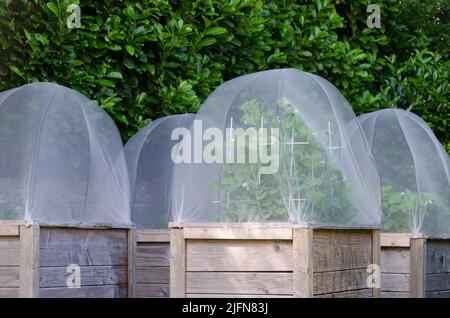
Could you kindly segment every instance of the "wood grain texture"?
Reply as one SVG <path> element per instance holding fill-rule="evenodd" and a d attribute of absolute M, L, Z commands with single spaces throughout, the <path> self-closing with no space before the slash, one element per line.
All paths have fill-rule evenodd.
<path fill-rule="evenodd" d="M 313 253 L 312 249 L 313 243 L 313 229 L 293 229 L 293 296 L 297 298 L 309 298 L 313 296 L 314 281 L 313 274 Z"/>
<path fill-rule="evenodd" d="M 353 290 L 366 289 L 367 287 L 367 275 L 366 268 L 358 269 L 339 271 L 314 273 L 314 295 L 331 293 L 342 292 Z"/>
<path fill-rule="evenodd" d="M 427 239 L 426 272 L 428 273 L 450 273 L 450 240 L 433 240 Z"/>
<path fill-rule="evenodd" d="M 170 230 L 171 239 L 170 237 L 170 298 L 185 298 L 186 294 L 186 241 L 183 235 L 183 229 L 178 229 L 174 228 Z"/>
<path fill-rule="evenodd" d="M 126 285 L 128 281 L 127 268 L 126 266 L 80 266 L 81 281 L 80 279 L 81 286 L 90 286 L 113 285 Z M 67 272 L 66 267 L 40 267 L 40 280 L 39 285 L 42 291 L 42 288 L 61 287 L 67 287 L 67 280 L 71 274 Z"/>
<path fill-rule="evenodd" d="M 113 285 L 107 285 L 103 286 L 87 286 L 79 288 L 69 288 L 65 287 L 49 288 L 44 288 L 40 290 L 40 297 L 43 298 L 126 298 L 128 293 L 127 286 L 125 285 L 121 286 Z"/>
<path fill-rule="evenodd" d="M 427 248 L 426 239 L 422 238 L 411 238 L 410 257 L 410 298 L 421 298 L 425 296 L 425 284 L 426 262 Z"/>
<path fill-rule="evenodd" d="M 429 292 L 440 291 L 450 290 L 450 272 L 446 273 L 430 274 L 426 274 L 425 281 L 425 292 Z"/>
<path fill-rule="evenodd" d="M 169 284 L 170 280 L 170 270 L 168 266 L 166 267 L 137 267 L 136 272 L 136 280 L 138 284 Z"/>
<path fill-rule="evenodd" d="M 274 294 L 279 295 L 292 295 L 292 273 L 264 273 L 226 272 L 186 272 L 186 293 L 191 294 L 196 294 L 209 293 L 216 294 L 220 293 L 229 294 L 249 294 L 270 295 Z"/>
<path fill-rule="evenodd" d="M 13 287 L 15 288 L 4 287 L 0 287 L 0 298 L 18 298 L 19 296 L 19 288 Z"/>
<path fill-rule="evenodd" d="M 0 267 L 0 288 L 7 287 L 19 287 L 19 273 L 20 269 L 17 265 L 13 267 Z"/>
<path fill-rule="evenodd" d="M 365 268 L 372 263 L 372 243 L 371 230 L 315 230 L 313 240 L 313 262 L 314 272 L 334 271 L 352 269 Z"/>
<path fill-rule="evenodd" d="M 372 296 L 372 291 L 373 290 L 365 288 L 367 289 L 354 290 L 339 292 L 324 294 L 316 295 L 313 297 L 318 298 L 371 298 Z"/>
<path fill-rule="evenodd" d="M 409 298 L 409 292 L 389 292 L 381 291 L 380 296 L 382 298 Z"/>
<path fill-rule="evenodd" d="M 397 274 L 383 273 L 381 276 L 381 288 L 383 292 L 409 292 L 410 286 L 410 275 L 408 274 Z"/>
<path fill-rule="evenodd" d="M 5 236 L 19 236 L 19 225 L 11 224 L 12 225 L 5 224 L 1 224 L 0 222 L 0 237 Z"/>
<path fill-rule="evenodd" d="M 20 242 L 19 237 L 0 237 L 0 266 L 19 266 L 20 260 Z"/>
<path fill-rule="evenodd" d="M 372 238 L 372 264 L 376 264 L 378 266 L 382 265 L 381 264 L 381 246 L 380 248 L 381 235 L 380 230 L 376 229 L 371 230 Z M 379 298 L 380 294 L 381 288 L 376 288 L 377 284 L 375 284 L 373 288 L 372 289 L 372 298 Z M 372 268 L 372 274 L 375 276 L 372 276 L 372 283 L 376 283 L 376 268 Z M 381 287 L 381 281 L 380 283 L 379 281 L 380 285 Z"/>
<path fill-rule="evenodd" d="M 161 266 L 170 266 L 170 247 L 169 243 L 137 243 L 136 254 L 136 267 Z"/>
<path fill-rule="evenodd" d="M 136 232 L 136 238 L 137 242 L 170 242 L 170 231 L 167 229 L 161 230 L 163 229 L 137 229 Z"/>
<path fill-rule="evenodd" d="M 292 243 L 288 241 L 256 240 L 188 240 L 186 247 L 187 258 L 186 259 L 186 271 L 229 271 L 233 272 L 244 271 L 292 271 L 293 266 L 292 247 Z"/>
<path fill-rule="evenodd" d="M 24 226 L 20 226 L 20 267 L 19 290 L 19 294 L 21 298 L 32 298 L 39 297 L 39 273 L 40 255 L 39 250 L 40 230 L 39 226 L 32 225 L 28 226 L 22 225 Z"/>
<path fill-rule="evenodd" d="M 139 298 L 168 298 L 170 289 L 169 284 L 142 284 L 138 283 L 136 286 L 136 297 Z"/>
<path fill-rule="evenodd" d="M 382 273 L 388 273 L 395 274 L 393 273 L 402 274 L 410 274 L 410 249 L 402 247 L 401 248 L 395 247 L 381 247 L 381 269 Z"/>
<path fill-rule="evenodd" d="M 410 242 L 411 234 L 409 233 L 381 233 L 380 238 L 380 243 L 381 247 L 402 247 L 409 248 L 410 246 Z"/>
<path fill-rule="evenodd" d="M 135 229 L 130 229 L 128 232 L 128 251 L 127 272 L 128 298 L 134 298 L 136 291 L 136 266 L 137 244 L 137 234 Z"/>
<path fill-rule="evenodd" d="M 264 227 L 255 227 L 216 227 L 218 228 L 210 227 L 184 227 L 184 239 L 209 239 L 232 240 L 240 239 L 247 240 L 292 240 L 292 227 L 287 227 L 271 228 L 266 226 Z"/>

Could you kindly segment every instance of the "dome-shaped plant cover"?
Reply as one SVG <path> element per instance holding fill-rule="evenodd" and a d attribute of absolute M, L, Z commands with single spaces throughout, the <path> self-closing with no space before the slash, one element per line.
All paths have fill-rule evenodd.
<path fill-rule="evenodd" d="M 138 228 L 150 228 L 163 229 L 168 227 L 168 223 L 171 221 L 170 212 L 170 199 L 172 176 L 172 171 L 174 163 L 172 159 L 172 150 L 179 141 L 177 130 L 182 129 L 188 129 L 191 125 L 194 118 L 194 114 L 183 114 L 164 117 L 157 120 L 148 125 L 141 130 L 129 140 L 125 147 L 125 151 L 129 172 L 131 191 L 131 199 L 132 221 Z"/>
<path fill-rule="evenodd" d="M 320 77 L 293 69 L 284 69 L 256 73 L 234 79 L 223 84 L 212 93 L 200 109 L 190 129 L 190 135 L 177 145 L 179 153 L 173 176 L 172 212 L 176 223 L 185 222 L 279 222 L 312 223 L 318 225 L 351 227 L 380 226 L 380 187 L 378 174 L 367 147 L 367 143 L 351 108 L 344 98 L 332 84 Z"/>
<path fill-rule="evenodd" d="M 450 178 L 447 154 L 427 124 L 418 116 L 408 111 L 397 109 L 385 109 L 357 117 L 365 133 L 373 154 L 382 182 L 382 203 L 383 209 L 382 222 L 383 230 L 389 232 L 409 232 L 417 235 L 422 234 L 439 237 L 450 235 Z"/>
<path fill-rule="evenodd" d="M 0 173 L 0 219 L 23 219 L 47 225 L 59 225 L 82 226 L 99 225 L 130 226 L 130 220 L 128 176 L 122 142 L 118 131 L 113 121 L 101 108 L 84 96 L 68 88 L 50 83 L 34 83 L 0 93 Z"/>

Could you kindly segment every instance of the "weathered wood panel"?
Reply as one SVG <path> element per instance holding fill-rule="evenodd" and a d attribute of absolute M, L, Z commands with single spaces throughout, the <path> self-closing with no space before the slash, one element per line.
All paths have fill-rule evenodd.
<path fill-rule="evenodd" d="M 4 287 L 0 287 L 0 298 L 18 298 L 19 296 L 19 288 L 17 287 L 12 288 Z"/>
<path fill-rule="evenodd" d="M 426 273 L 450 273 L 450 240 L 432 240 L 428 239 L 427 242 L 426 269 Z"/>
<path fill-rule="evenodd" d="M 243 271 L 292 271 L 293 266 L 292 243 L 291 241 L 251 240 L 187 240 L 186 247 L 187 252 L 186 267 L 186 271 L 228 271 L 232 272 Z"/>
<path fill-rule="evenodd" d="M 1 224 L 2 222 L 0 219 L 0 236 L 19 236 L 19 225 L 7 224 Z"/>
<path fill-rule="evenodd" d="M 205 293 L 209 293 L 218 294 L 222 293 L 227 294 L 251 294 L 270 295 L 274 294 L 285 295 L 292 295 L 293 288 L 292 283 L 292 273 L 283 273 L 279 272 L 267 273 L 224 272 L 186 272 L 186 293 L 200 294 Z"/>
<path fill-rule="evenodd" d="M 170 272 L 169 267 L 137 267 L 136 272 L 137 279 L 136 279 L 138 284 L 169 284 L 170 280 Z"/>
<path fill-rule="evenodd" d="M 157 267 L 166 266 L 170 266 L 170 247 L 169 243 L 138 243 L 136 251 L 136 266 L 140 267 L 159 266 Z"/>
<path fill-rule="evenodd" d="M 372 236 L 370 231 L 364 230 L 314 230 L 313 241 L 313 262 L 314 272 L 334 271 L 352 269 L 365 268 L 372 263 Z"/>
<path fill-rule="evenodd" d="M 381 247 L 381 269 L 382 273 L 388 273 L 395 274 L 393 273 L 402 274 L 410 274 L 410 252 L 409 248 L 385 247 Z"/>
<path fill-rule="evenodd" d="M 385 247 L 403 247 L 408 248 L 410 247 L 410 243 L 411 235 L 410 233 L 381 233 L 380 238 L 380 244 L 382 248 Z"/>
<path fill-rule="evenodd" d="M 80 269 L 80 280 L 81 286 L 90 286 L 113 285 L 126 285 L 128 280 L 127 270 L 127 266 L 82 266 Z M 40 267 L 40 288 L 59 287 L 67 287 L 67 280 L 71 274 L 71 272 L 67 273 L 66 267 Z"/>
<path fill-rule="evenodd" d="M 186 294 L 186 241 L 183 236 L 183 229 L 171 229 L 170 236 L 170 297 L 175 298 L 184 298 Z"/>
<path fill-rule="evenodd" d="M 122 286 L 112 285 L 106 285 L 104 286 L 87 286 L 79 288 L 70 288 L 64 287 L 50 288 L 46 288 L 40 289 L 40 297 L 43 298 L 126 298 L 128 292 L 126 284 Z"/>
<path fill-rule="evenodd" d="M 20 226 L 20 261 L 19 296 L 22 298 L 30 298 L 39 297 L 39 273 L 40 255 L 39 250 L 40 230 L 39 226 L 32 225 L 30 226 Z"/>
<path fill-rule="evenodd" d="M 144 284 L 138 283 L 136 286 L 136 297 L 139 298 L 168 298 L 169 296 L 170 289 L 169 284 Z"/>
<path fill-rule="evenodd" d="M 186 227 L 183 234 L 185 239 L 208 239 L 231 240 L 241 239 L 244 240 L 292 240 L 292 227 L 286 227 L 272 228 L 268 226 L 262 227 L 252 226 L 254 227 Z"/>
<path fill-rule="evenodd" d="M 363 269 L 358 269 L 339 271 L 314 273 L 314 294 L 324 294 L 340 292 L 363 289 L 367 289 L 367 273 L 365 268 Z"/>
<path fill-rule="evenodd" d="M 427 274 L 425 280 L 425 291 L 428 292 L 441 291 L 450 290 L 450 271 L 449 273 Z"/>
<path fill-rule="evenodd" d="M 324 294 L 316 295 L 313 297 L 318 298 L 371 298 L 372 296 L 372 291 L 373 290 L 365 288 L 367 289 L 354 290 L 339 292 Z"/>
<path fill-rule="evenodd" d="M 380 296 L 382 298 L 408 298 L 409 296 L 409 292 L 389 292 L 381 291 Z"/>
<path fill-rule="evenodd" d="M 383 292 L 409 292 L 410 284 L 410 275 L 408 274 L 400 274 L 382 273 L 381 278 L 381 288 Z"/>
<path fill-rule="evenodd" d="M 314 289 L 313 260 L 312 244 L 313 240 L 313 230 L 309 228 L 303 229 L 294 229 L 293 232 L 293 268 L 293 297 L 308 298 L 313 297 Z"/>
<path fill-rule="evenodd" d="M 410 265 L 410 298 L 421 298 L 425 296 L 425 278 L 427 263 L 426 265 L 427 247 L 427 240 L 424 238 L 411 238 L 410 257 L 411 260 Z"/>
<path fill-rule="evenodd" d="M 427 292 L 425 295 L 426 298 L 450 298 L 450 290 L 445 290 L 447 291 L 443 291 Z"/>
<path fill-rule="evenodd" d="M 19 266 L 20 260 L 19 253 L 20 247 L 20 242 L 19 237 L 10 237 L 6 236 L 4 237 L 0 237 L 0 266 Z"/>
<path fill-rule="evenodd" d="M 108 230 L 75 229 L 41 228 L 40 247 L 40 263 L 42 267 L 62 267 L 71 264 L 76 264 L 80 266 L 104 266 L 127 265 L 128 257 L 127 231 L 110 229 Z"/>
<path fill-rule="evenodd" d="M 5 287 L 19 287 L 19 276 L 20 268 L 16 266 L 14 267 L 0 267 L 0 288 Z"/>
<path fill-rule="evenodd" d="M 145 229 L 137 229 L 136 232 L 136 240 L 138 243 L 141 242 L 170 242 L 170 234 L 169 230 L 146 229 Z"/>

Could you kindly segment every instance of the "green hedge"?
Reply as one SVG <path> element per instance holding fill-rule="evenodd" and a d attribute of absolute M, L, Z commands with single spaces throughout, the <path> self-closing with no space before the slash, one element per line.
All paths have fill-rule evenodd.
<path fill-rule="evenodd" d="M 54 81 L 78 90 L 94 99 L 114 117 L 125 140 L 150 120 L 167 114 L 194 112 L 215 87 L 225 80 L 255 71 L 285 67 L 293 67 L 318 74 L 328 79 L 340 88 L 358 114 L 385 107 L 411 108 L 430 123 L 442 141 L 450 146 L 449 112 L 448 51 L 440 50 L 435 41 L 423 42 L 418 52 L 408 46 L 402 47 L 391 38 L 397 32 L 405 9 L 395 0 L 376 1 L 382 6 L 382 29 L 370 29 L 366 27 L 366 8 L 370 0 L 348 1 L 232 0 L 218 1 L 214 0 L 182 1 L 148 0 L 129 1 L 55 0 L 51 2 L 36 0 L 0 0 L 0 90 L 35 81 Z M 82 28 L 69 30 L 66 26 L 66 8 L 71 3 L 80 3 Z M 393 45 L 400 53 L 401 60 L 392 55 Z M 422 34 L 411 34 L 410 42 Z M 410 0 L 412 6 L 418 2 Z"/>

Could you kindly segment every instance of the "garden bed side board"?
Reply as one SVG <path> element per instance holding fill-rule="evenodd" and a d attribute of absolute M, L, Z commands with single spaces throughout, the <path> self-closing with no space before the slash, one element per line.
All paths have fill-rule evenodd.
<path fill-rule="evenodd" d="M 170 296 L 175 298 L 218 297 L 238 298 L 243 297 L 358 297 L 378 297 L 379 289 L 368 287 L 368 265 L 379 263 L 379 229 L 335 229 L 301 228 L 286 224 L 236 225 L 213 224 L 191 225 L 183 224 L 183 227 L 171 225 L 170 268 Z"/>

